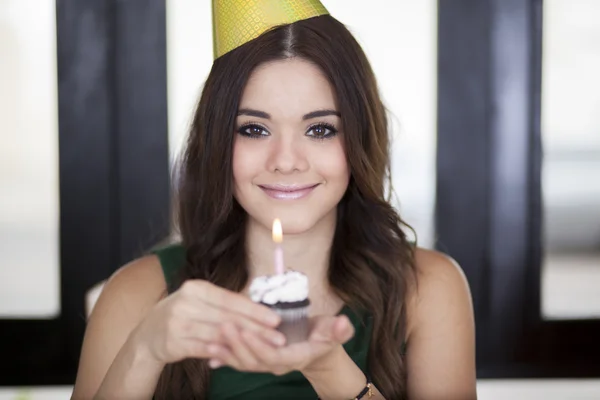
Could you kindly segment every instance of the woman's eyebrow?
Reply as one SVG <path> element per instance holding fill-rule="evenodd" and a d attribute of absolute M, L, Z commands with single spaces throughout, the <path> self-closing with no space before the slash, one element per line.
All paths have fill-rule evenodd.
<path fill-rule="evenodd" d="M 341 117 L 341 114 L 337 110 L 332 110 L 326 109 L 328 110 L 318 110 L 305 114 L 302 118 L 302 120 L 306 120 L 315 118 L 319 117 L 328 116 L 334 115 L 335 116 Z M 266 119 L 269 120 L 271 119 L 271 115 L 263 111 L 252 109 L 247 108 L 243 108 L 238 110 L 238 116 L 243 115 Z"/>
<path fill-rule="evenodd" d="M 243 115 L 251 116 L 260 118 L 269 119 L 271 118 L 270 114 L 267 113 L 262 111 L 252 109 L 244 108 L 238 110 L 238 116 Z"/>
<path fill-rule="evenodd" d="M 333 110 L 328 110 L 330 109 L 326 110 L 320 110 L 314 111 L 304 115 L 302 119 L 306 120 L 319 117 L 335 115 L 334 116 L 342 117 L 341 116 L 340 112 Z"/>

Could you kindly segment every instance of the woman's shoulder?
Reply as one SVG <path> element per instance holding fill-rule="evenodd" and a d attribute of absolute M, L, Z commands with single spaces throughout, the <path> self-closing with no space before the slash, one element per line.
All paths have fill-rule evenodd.
<path fill-rule="evenodd" d="M 111 275 L 105 284 L 99 301 L 103 298 L 107 300 L 112 300 L 133 306 L 140 311 L 152 305 L 160 300 L 167 293 L 167 287 L 160 259 L 158 255 L 154 254 L 149 254 L 136 259 L 121 267 Z"/>
<path fill-rule="evenodd" d="M 86 341 L 91 339 L 111 343 L 118 343 L 118 346 L 122 345 L 123 340 L 140 321 L 145 318 L 149 311 L 161 300 L 167 295 L 167 288 L 158 256 L 153 253 L 136 259 L 121 267 L 110 276 L 104 284 L 100 294 L 92 308 L 87 322 L 86 335 Z"/>
<path fill-rule="evenodd" d="M 418 278 L 420 282 L 425 281 L 425 283 L 442 279 L 447 283 L 457 284 L 466 283 L 466 279 L 463 271 L 459 264 L 451 257 L 444 253 L 434 250 L 416 247 L 414 253 L 415 264 Z"/>
<path fill-rule="evenodd" d="M 78 373 L 73 398 L 90 398 L 97 389 L 116 355 L 124 344 L 131 333 L 153 308 L 166 294 L 166 285 L 158 256 L 151 254 L 134 260 L 118 269 L 104 284 L 98 299 L 93 306 L 87 324 L 82 348 Z"/>
<path fill-rule="evenodd" d="M 158 246 L 148 252 L 148 254 L 132 261 L 118 269 L 110 278 L 107 282 L 106 287 L 120 292 L 124 292 L 123 295 L 145 298 L 157 301 L 156 297 L 160 294 L 159 298 L 164 296 L 167 292 L 169 284 L 174 278 L 178 270 L 184 266 L 186 251 L 181 243 L 172 243 Z"/>
<path fill-rule="evenodd" d="M 103 285 L 100 296 L 93 309 L 103 308 L 103 303 L 119 303 L 138 314 L 144 314 L 144 310 L 149 308 L 167 295 L 169 281 L 174 275 L 185 258 L 185 252 L 180 244 L 161 245 L 150 251 L 145 255 L 135 259 L 124 265 L 114 272 Z"/>
<path fill-rule="evenodd" d="M 446 398 L 475 399 L 476 378 L 475 369 L 475 326 L 472 303 L 467 279 L 458 263 L 446 254 L 430 250 L 418 249 L 415 253 L 415 258 L 418 280 L 407 307 L 407 346 L 406 355 L 407 367 L 410 371 L 408 381 L 408 397 L 429 398 Z"/>
<path fill-rule="evenodd" d="M 414 256 L 416 271 L 416 284 L 410 292 L 407 301 L 407 337 L 422 325 L 428 325 L 438 318 L 442 318 L 449 313 L 472 313 L 472 307 L 470 291 L 467 279 L 461 267 L 453 258 L 441 252 L 422 248 L 415 248 Z"/>

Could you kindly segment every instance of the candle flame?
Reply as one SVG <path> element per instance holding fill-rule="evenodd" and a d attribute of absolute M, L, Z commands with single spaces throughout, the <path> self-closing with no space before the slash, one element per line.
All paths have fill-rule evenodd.
<path fill-rule="evenodd" d="M 282 227 L 280 219 L 275 219 L 273 223 L 272 233 L 272 237 L 273 241 L 277 243 L 281 243 L 282 241 Z"/>

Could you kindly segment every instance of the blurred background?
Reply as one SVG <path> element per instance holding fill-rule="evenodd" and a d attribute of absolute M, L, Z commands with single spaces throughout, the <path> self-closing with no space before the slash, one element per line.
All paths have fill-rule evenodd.
<path fill-rule="evenodd" d="M 330 12 L 353 32 L 372 62 L 389 115 L 393 136 L 393 180 L 396 206 L 405 220 L 415 228 L 420 246 L 446 251 L 465 269 L 473 294 L 477 326 L 479 399 L 600 399 L 600 77 L 600 2 L 596 0 L 370 0 L 322 0 Z M 211 1 L 207 0 L 141 0 L 134 2 L 98 0 L 0 0 L 0 133 L 0 252 L 5 256 L 0 271 L 0 399 L 64 399 L 70 396 L 85 320 L 104 280 L 122 264 L 140 255 L 170 234 L 170 171 L 184 141 L 192 111 L 212 63 Z"/>

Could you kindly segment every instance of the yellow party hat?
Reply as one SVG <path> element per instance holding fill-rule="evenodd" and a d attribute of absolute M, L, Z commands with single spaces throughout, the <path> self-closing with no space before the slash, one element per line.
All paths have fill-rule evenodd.
<path fill-rule="evenodd" d="M 266 31 L 278 25 L 287 24 L 329 13 L 319 0 L 213 0 L 213 46 L 215 59 L 228 52 L 256 38 Z"/>

